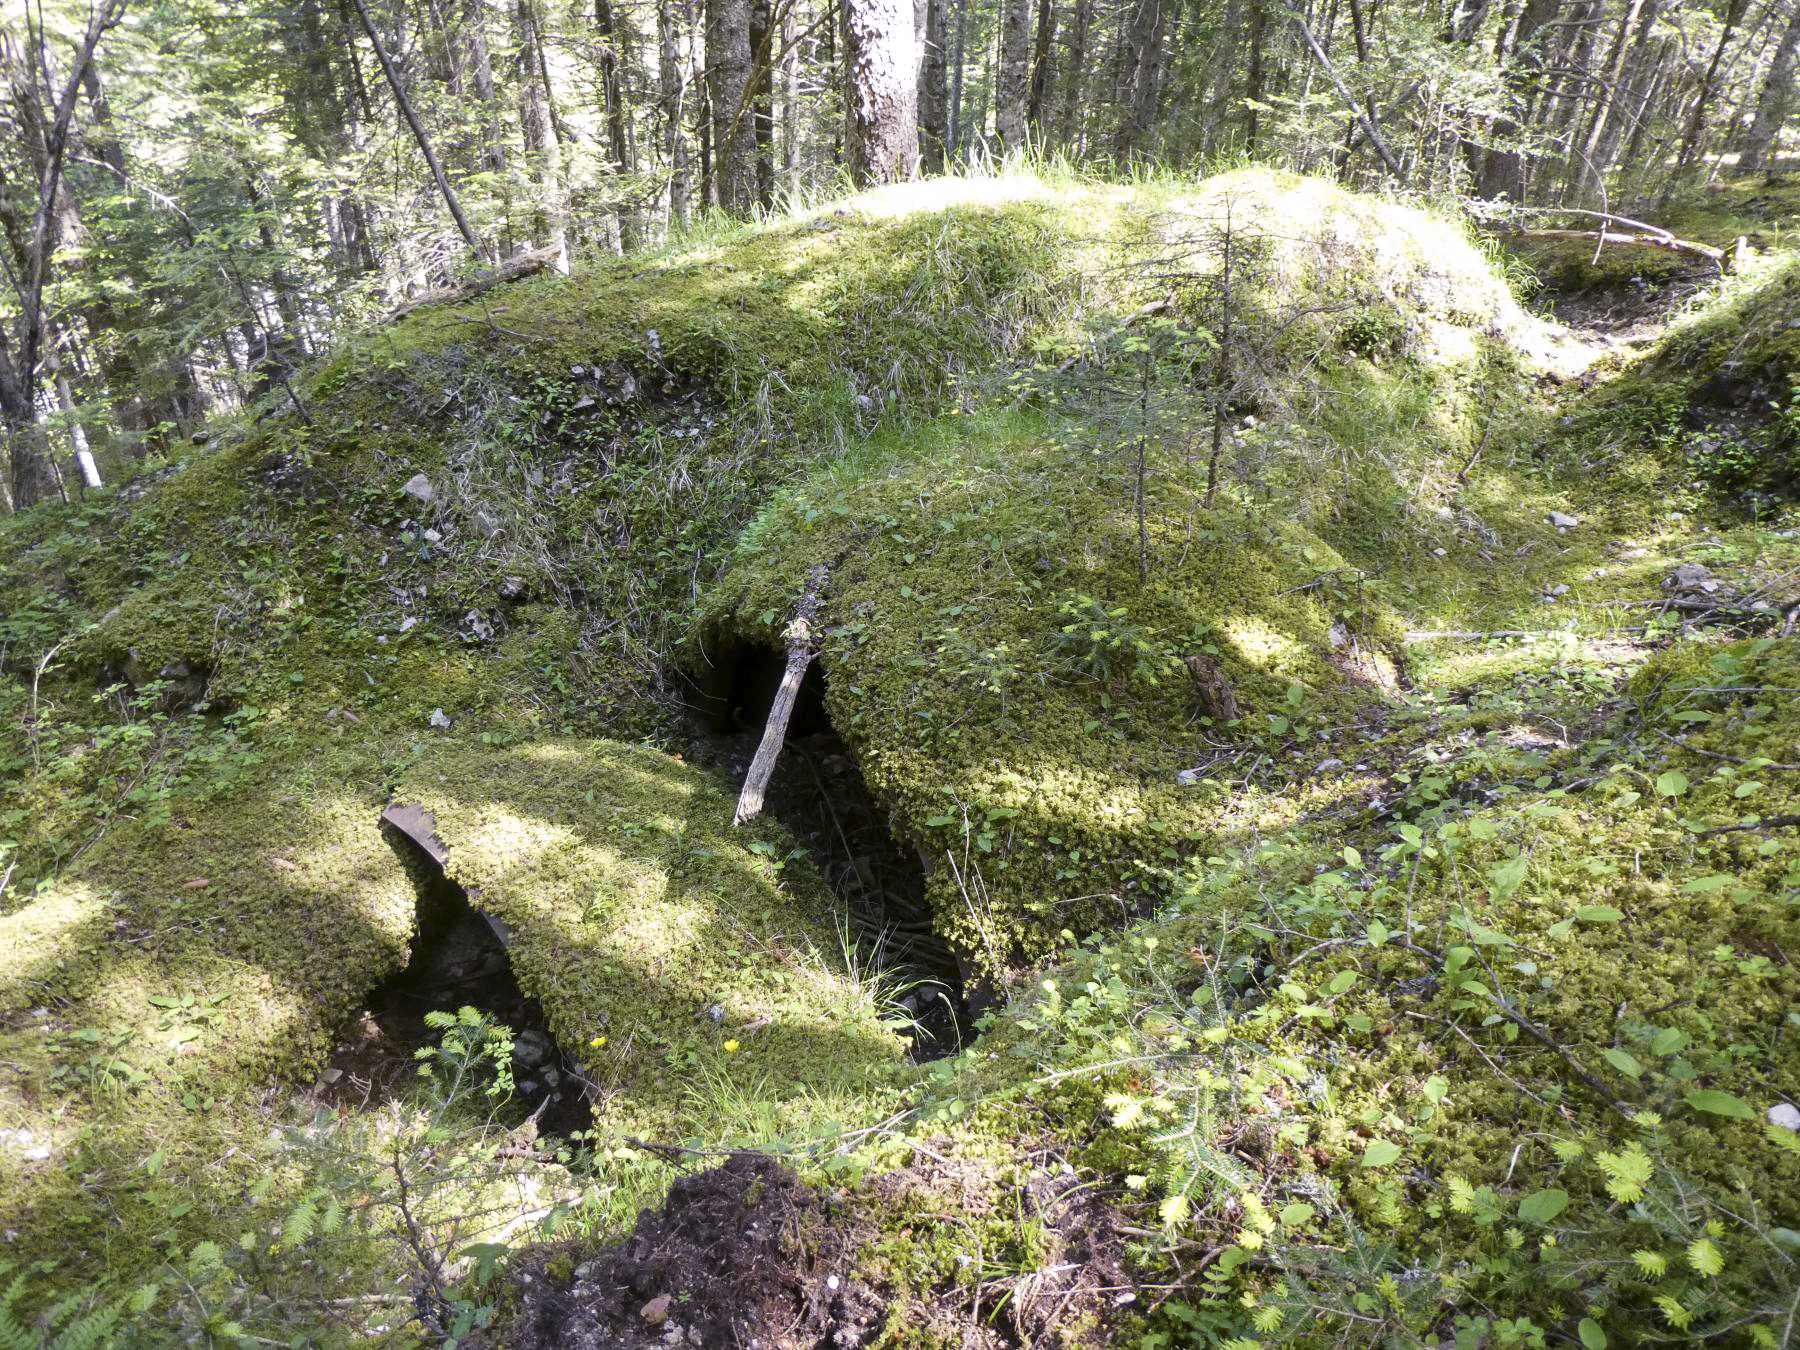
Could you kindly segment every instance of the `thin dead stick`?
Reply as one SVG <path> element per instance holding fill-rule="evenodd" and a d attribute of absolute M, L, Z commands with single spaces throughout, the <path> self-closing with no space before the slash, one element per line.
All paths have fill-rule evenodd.
<path fill-rule="evenodd" d="M 814 623 L 830 568 L 819 564 L 811 569 L 793 621 L 787 629 L 787 660 L 783 678 L 772 705 L 764 733 L 745 780 L 734 816 L 734 825 L 743 825 L 760 814 L 806 669 L 814 657 Z"/>

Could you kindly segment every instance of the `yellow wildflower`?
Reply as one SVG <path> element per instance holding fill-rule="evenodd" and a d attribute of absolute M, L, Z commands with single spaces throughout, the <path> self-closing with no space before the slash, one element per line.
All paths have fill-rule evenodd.
<path fill-rule="evenodd" d="M 607 1037 L 604 1035 L 596 1035 L 590 1040 L 589 1044 L 591 1048 L 598 1049 L 604 1047 L 607 1043 Z"/>
<path fill-rule="evenodd" d="M 723 1044 L 724 1051 L 728 1053 L 735 1053 L 740 1047 L 739 1041 L 735 1039 L 728 1039 Z"/>

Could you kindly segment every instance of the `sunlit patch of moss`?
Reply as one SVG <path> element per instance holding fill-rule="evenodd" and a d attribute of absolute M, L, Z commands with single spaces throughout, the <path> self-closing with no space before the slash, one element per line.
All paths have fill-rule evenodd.
<path fill-rule="evenodd" d="M 773 1123 L 781 1137 L 803 1136 L 843 1111 L 876 1112 L 896 1084 L 901 1042 L 882 1022 L 876 988 L 851 976 L 825 892 L 778 825 L 732 830 L 733 802 L 702 774 L 656 752 L 594 742 L 539 741 L 503 751 L 442 747 L 421 758 L 396 783 L 395 798 L 425 806 L 450 852 L 449 873 L 508 929 L 511 961 L 524 989 L 542 1001 L 552 1029 L 582 1058 L 601 1092 L 598 1128 L 618 1134 L 695 1135 L 718 1127 L 708 1114 L 717 1093 L 732 1089 L 787 1106 Z M 719 1077 L 697 1095 L 684 1088 L 709 1073 Z"/>

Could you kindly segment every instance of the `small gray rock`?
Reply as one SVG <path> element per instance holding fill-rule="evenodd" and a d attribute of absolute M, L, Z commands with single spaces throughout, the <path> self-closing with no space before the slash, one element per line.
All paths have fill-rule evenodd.
<path fill-rule="evenodd" d="M 1578 518 L 1559 511 L 1550 511 L 1547 517 L 1548 522 L 1558 529 L 1563 530 L 1574 528 L 1581 523 Z"/>
<path fill-rule="evenodd" d="M 422 537 L 425 542 L 434 544 L 442 542 L 443 536 L 438 530 L 432 528 L 428 528 L 422 531 Z"/>
<path fill-rule="evenodd" d="M 1771 1124 L 1793 1132 L 1800 1132 L 1800 1109 L 1789 1103 L 1783 1102 L 1769 1108 L 1767 1115 Z"/>
<path fill-rule="evenodd" d="M 501 532 L 501 527 L 497 521 L 485 511 L 478 509 L 472 514 L 471 523 L 474 529 L 485 538 L 492 538 Z"/>
<path fill-rule="evenodd" d="M 433 710 L 428 717 L 428 723 L 431 727 L 439 729 L 448 729 L 451 725 L 451 720 L 441 707 Z"/>
<path fill-rule="evenodd" d="M 529 590 L 524 578 L 514 575 L 509 575 L 502 580 L 499 587 L 499 593 L 502 599 L 511 602 L 516 602 L 524 598 Z"/>
<path fill-rule="evenodd" d="M 515 1062 L 528 1068 L 549 1063 L 555 1056 L 555 1047 L 546 1034 L 532 1027 L 515 1034 L 512 1055 Z"/>
<path fill-rule="evenodd" d="M 1199 768 L 1191 768 L 1178 771 L 1175 777 L 1178 784 L 1185 787 L 1197 786 L 1204 781 L 1204 774 Z"/>
<path fill-rule="evenodd" d="M 429 504 L 434 500 L 435 490 L 428 477 L 423 472 L 413 475 L 403 486 L 401 491 L 422 504 Z"/>

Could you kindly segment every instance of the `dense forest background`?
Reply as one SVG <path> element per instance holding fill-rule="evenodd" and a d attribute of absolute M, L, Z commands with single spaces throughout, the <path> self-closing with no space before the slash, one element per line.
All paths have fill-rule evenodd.
<path fill-rule="evenodd" d="M 93 0 L 86 7 L 55 0 L 14 8 L 0 26 L 0 233 L 0 409 L 8 452 L 4 509 L 101 482 L 195 434 L 209 414 L 275 398 L 308 415 L 289 374 L 345 331 L 476 268 L 550 266 L 652 246 L 718 212 L 739 216 L 782 209 L 841 189 L 1032 153 L 1119 172 L 1150 165 L 1186 170 L 1238 155 L 1372 185 L 1570 211 L 1642 210 L 1724 175 L 1776 172 L 1800 51 L 1797 0 L 1312 0 L 1294 9 L 1271 0 L 915 0 L 710 0 Z"/>

